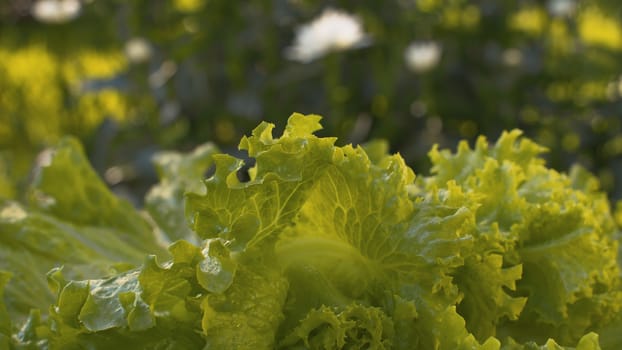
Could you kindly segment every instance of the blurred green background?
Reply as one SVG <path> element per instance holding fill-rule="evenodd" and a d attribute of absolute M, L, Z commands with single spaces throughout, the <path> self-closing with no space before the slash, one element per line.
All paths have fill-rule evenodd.
<path fill-rule="evenodd" d="M 37 153 L 67 133 L 82 138 L 94 167 L 115 191 L 139 204 L 143 193 L 157 178 L 149 159 L 161 149 L 186 149 L 211 140 L 225 151 L 233 153 L 241 136 L 248 133 L 263 119 L 282 127 L 292 111 L 324 115 L 324 135 L 338 136 L 341 143 L 358 143 L 377 138 L 388 139 L 393 152 L 400 152 L 417 173 L 428 173 L 427 152 L 434 143 L 453 148 L 459 139 L 473 140 L 479 133 L 495 140 L 504 129 L 521 128 L 530 137 L 549 148 L 548 164 L 563 171 L 578 162 L 594 172 L 613 199 L 622 199 L 622 5 L 615 1 L 535 0 L 441 0 L 339 1 L 275 0 L 234 1 L 220 0 L 39 0 L 4 0 L 0 2 L 0 197 L 16 197 L 28 180 Z M 326 14 L 328 9 L 352 15 L 364 34 L 364 46 L 340 44 L 310 60 L 296 60 L 289 55 L 302 26 Z"/>

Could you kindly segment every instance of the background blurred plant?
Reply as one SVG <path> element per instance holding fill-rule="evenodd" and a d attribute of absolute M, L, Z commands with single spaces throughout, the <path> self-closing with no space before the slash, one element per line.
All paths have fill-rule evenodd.
<path fill-rule="evenodd" d="M 339 136 L 342 143 L 384 138 L 416 169 L 428 169 L 425 153 L 434 142 L 451 147 L 458 138 L 472 139 L 481 133 L 495 139 L 501 130 L 519 127 L 538 142 L 550 147 L 549 164 L 564 169 L 576 161 L 595 171 L 613 198 L 622 198 L 622 56 L 621 7 L 615 1 L 535 0 L 430 0 L 358 1 L 260 0 L 239 3 L 221 0 L 182 0 L 90 1 L 46 0 L 47 8 L 74 10 L 40 17 L 35 10 L 45 1 L 9 0 L 0 5 L 0 195 L 15 195 L 9 184 L 24 179 L 30 162 L 38 150 L 68 132 L 84 139 L 92 161 L 105 179 L 119 191 L 142 191 L 156 178 L 148 160 L 155 150 L 166 148 L 189 148 L 210 139 L 226 150 L 233 150 L 235 141 L 263 119 L 282 125 L 293 111 L 324 115 L 325 134 Z"/>

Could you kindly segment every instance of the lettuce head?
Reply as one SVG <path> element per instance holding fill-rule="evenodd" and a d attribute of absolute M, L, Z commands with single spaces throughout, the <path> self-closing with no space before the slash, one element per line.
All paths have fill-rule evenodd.
<path fill-rule="evenodd" d="M 206 145 L 190 155 L 168 154 L 158 162 L 162 181 L 147 197 L 148 219 L 108 193 L 85 170 L 75 173 L 72 157 L 51 159 L 58 172 L 44 173 L 34 190 L 44 191 L 43 200 L 27 206 L 12 202 L 1 208 L 0 243 L 6 256 L 26 256 L 50 271 L 30 278 L 35 271 L 14 260 L 0 266 L 9 273 L 0 273 L 0 289 L 5 288 L 9 299 L 0 311 L 0 347 L 62 349 L 130 347 L 148 349 L 570 349 L 601 349 L 598 332 L 615 335 L 622 306 L 616 227 L 606 196 L 587 172 L 578 168 L 566 174 L 547 168 L 540 155 L 546 150 L 514 131 L 504 133 L 493 145 L 480 137 L 472 149 L 463 141 L 455 152 L 433 148 L 429 155 L 433 165 L 430 174 L 417 176 L 398 154 L 389 155 L 385 143 L 337 146 L 336 139 L 314 136 L 321 127 L 320 116 L 293 114 L 280 138 L 273 135 L 274 124 L 262 123 L 238 146 L 254 161 L 248 171 L 243 161 Z M 62 238 L 77 253 L 102 257 L 93 260 L 97 276 L 85 269 L 71 270 L 73 260 L 47 252 L 45 244 L 19 245 L 11 242 L 45 242 L 47 234 Z M 49 300 L 50 308 L 17 297 L 29 282 L 49 285 Z M 53 186 L 63 178 L 63 171 L 76 175 L 75 194 Z M 119 260 L 127 262 L 123 268 L 103 273 L 101 267 Z M 201 183 L 201 176 L 212 165 L 214 174 Z M 59 149 L 70 153 L 79 146 L 62 144 Z M 21 221 L 17 221 L 8 207 L 20 209 Z M 602 338 L 611 350 L 620 343 Z M 78 259 L 79 265 L 90 266 L 89 259 Z M 141 262 L 136 262 L 136 249 L 143 254 Z M 114 238 L 97 240 L 104 233 Z M 240 180 L 246 170 L 248 181 Z M 160 251 L 168 243 L 168 253 Z"/>

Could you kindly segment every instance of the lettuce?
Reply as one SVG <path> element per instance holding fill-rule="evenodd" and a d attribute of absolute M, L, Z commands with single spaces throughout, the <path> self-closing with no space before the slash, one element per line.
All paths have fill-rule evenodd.
<path fill-rule="evenodd" d="M 211 143 L 207 143 L 198 147 L 186 156 L 176 152 L 161 152 L 155 156 L 153 160 L 160 178 L 160 182 L 151 188 L 145 198 L 145 205 L 147 210 L 167 238 L 173 241 L 181 238 L 198 244 L 198 236 L 187 226 L 184 211 L 184 193 L 191 192 L 201 193 L 204 189 L 202 182 L 203 176 L 213 164 L 212 155 L 218 153 L 218 149 Z"/>
<path fill-rule="evenodd" d="M 281 137 L 273 137 L 273 124 L 262 123 L 239 145 L 256 163 L 248 171 L 249 181 L 240 181 L 244 162 L 207 145 L 188 155 L 168 153 L 158 159 L 161 181 L 146 198 L 149 220 L 104 189 L 72 140 L 61 143 L 30 192 L 35 200 L 27 205 L 7 201 L 2 208 L 1 247 L 9 259 L 0 266 L 14 275 L 0 274 L 0 289 L 6 286 L 8 310 L 0 309 L 12 322 L 0 322 L 0 344 L 15 349 L 26 347 L 57 349 L 132 347 L 147 349 L 480 349 L 600 349 L 600 342 L 614 350 L 622 300 L 617 252 L 617 229 L 606 198 L 588 172 L 577 168 L 568 175 L 547 168 L 539 155 L 546 150 L 513 131 L 503 134 L 493 146 L 481 137 L 473 149 L 461 142 L 456 153 L 435 148 L 429 153 L 433 164 L 430 176 L 416 176 L 399 155 L 388 155 L 386 144 L 379 142 L 360 147 L 335 145 L 336 139 L 315 137 L 321 117 L 293 114 Z M 200 186 L 199 178 L 213 164 L 216 172 Z M 72 192 L 62 188 L 63 178 L 72 180 Z M 27 308 L 49 310 L 44 316 Z M 174 241 L 164 253 L 162 247 L 166 241 Z M 36 298 L 48 292 L 48 299 Z"/>
<path fill-rule="evenodd" d="M 127 269 L 141 264 L 146 252 L 164 257 L 168 257 L 165 248 L 154 233 L 154 229 L 143 216 L 128 203 L 113 195 L 91 167 L 78 141 L 66 137 L 51 151 L 45 153 L 41 166 L 37 169 L 25 203 L 0 199 L 0 270 L 11 271 L 14 277 L 6 287 L 7 306 L 17 319 L 23 321 L 32 309 L 46 310 L 55 300 L 55 295 L 48 287 L 46 274 L 50 269 L 65 266 L 64 273 L 74 279 L 91 279 L 110 273 L 110 269 Z"/>

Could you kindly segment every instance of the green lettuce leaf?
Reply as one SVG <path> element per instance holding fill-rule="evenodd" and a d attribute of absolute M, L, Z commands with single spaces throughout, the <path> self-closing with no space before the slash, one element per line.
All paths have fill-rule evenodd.
<path fill-rule="evenodd" d="M 65 266 L 64 272 L 69 279 L 90 279 L 109 274 L 113 268 L 124 269 L 124 265 L 136 266 L 142 262 L 146 254 L 155 254 L 166 258 L 166 251 L 154 233 L 154 229 L 142 215 L 127 202 L 112 194 L 90 166 L 81 146 L 74 139 L 65 138 L 58 145 L 45 153 L 29 191 L 30 197 L 29 206 L 6 200 L 0 200 L 0 257 L 0 268 L 11 272 L 14 276 L 6 288 L 7 305 L 10 313 L 16 320 L 24 321 L 32 309 L 46 310 L 54 301 L 54 295 L 49 290 L 45 276 L 50 269 Z"/>
<path fill-rule="evenodd" d="M 503 334 L 509 332 L 522 341 L 535 340 L 542 343 L 550 336 L 563 343 L 572 344 L 587 332 L 609 322 L 619 311 L 622 306 L 619 284 L 620 271 L 617 262 L 616 226 L 611 216 L 609 206 L 604 194 L 598 192 L 596 184 L 587 174 L 574 171 L 571 177 L 547 168 L 538 156 L 544 149 L 528 140 L 520 138 L 519 130 L 503 134 L 494 146 L 490 147 L 481 137 L 472 151 L 464 142 L 460 145 L 456 154 L 433 149 L 430 154 L 433 164 L 433 174 L 419 182 L 423 192 L 458 186 L 470 199 L 464 201 L 476 204 L 477 238 L 503 256 L 503 266 L 510 269 L 522 266 L 522 277 L 516 281 L 517 296 L 527 297 L 525 308 L 516 321 L 511 321 L 518 315 L 515 311 L 507 314 L 509 321 L 497 330 Z M 471 323 L 481 326 L 482 322 L 476 321 Z"/>
<path fill-rule="evenodd" d="M 187 198 L 187 209 L 188 217 L 193 229 L 202 238 L 221 238 L 227 242 L 233 251 L 240 251 L 257 245 L 289 224 L 302 203 L 304 193 L 313 185 L 308 179 L 312 177 L 316 170 L 329 162 L 332 155 L 332 145 L 336 139 L 321 139 L 309 134 L 320 127 L 318 116 L 293 115 L 281 139 L 273 139 L 271 133 L 275 125 L 263 123 L 254 130 L 250 138 L 243 138 L 240 144 L 240 149 L 248 151 L 249 156 L 256 158 L 256 165 L 251 171 L 251 180 L 245 183 L 238 181 L 237 172 L 243 165 L 242 161 L 231 156 L 220 154 L 213 157 L 216 167 L 216 173 L 205 182 L 206 194 L 202 195 L 190 193 Z"/>
<path fill-rule="evenodd" d="M 557 344 L 553 339 L 549 339 L 542 345 L 537 345 L 535 342 L 531 341 L 524 344 L 519 344 L 510 338 L 506 344 L 500 350 L 600 350 L 598 334 L 592 333 L 588 333 L 580 338 L 580 339 L 575 347 L 564 347 Z"/>
<path fill-rule="evenodd" d="M 58 299 L 52 309 L 49 342 L 56 348 L 87 347 L 106 348 L 114 346 L 136 346 L 149 349 L 169 348 L 174 349 L 243 349 L 270 348 L 274 346 L 275 333 L 282 318 L 280 312 L 286 293 L 287 285 L 283 278 L 272 271 L 261 271 L 244 267 L 237 272 L 235 283 L 223 293 L 211 293 L 203 288 L 201 280 L 220 279 L 216 276 L 205 273 L 204 266 L 213 260 L 206 252 L 213 248 L 213 242 L 202 249 L 184 241 L 178 241 L 169 247 L 173 260 L 160 266 L 154 256 L 149 257 L 142 266 L 106 279 L 82 281 L 66 281 L 60 270 L 52 271 L 49 276 L 58 293 Z"/>
<path fill-rule="evenodd" d="M 279 325 L 283 319 L 282 309 L 287 293 L 287 281 L 275 271 L 270 270 L 255 266 L 242 265 L 237 272 L 234 283 L 223 293 L 211 293 L 203 301 L 201 307 L 203 312 L 202 321 L 202 327 L 207 349 L 273 349 L 276 342 L 276 333 Z"/>
<path fill-rule="evenodd" d="M 199 248 L 185 241 L 178 241 L 170 246 L 169 250 L 173 259 L 163 265 L 158 264 L 156 257 L 152 255 L 147 258 L 141 267 L 129 270 L 108 278 L 79 281 L 65 279 L 60 269 L 51 271 L 48 277 L 58 296 L 50 315 L 50 325 L 51 333 L 48 339 L 52 348 L 111 348 L 115 346 L 129 346 L 150 349 L 191 349 L 202 348 L 204 343 L 201 337 L 201 315 L 200 306 L 204 291 L 200 287 L 195 277 L 197 266 L 203 257 Z"/>
<path fill-rule="evenodd" d="M 114 266 L 120 263 L 138 264 L 144 259 L 145 253 L 140 246 L 131 246 L 112 229 L 103 227 L 76 226 L 46 214 L 28 210 L 16 202 L 7 201 L 0 204 L 0 253 L 4 258 L 0 260 L 0 268 L 12 272 L 14 277 L 7 286 L 6 295 L 10 313 L 16 316 L 20 314 L 22 319 L 28 315 L 31 308 L 46 309 L 54 300 L 54 296 L 49 289 L 45 276 L 50 269 L 66 265 L 66 275 L 73 279 L 95 278 L 109 273 Z"/>
<path fill-rule="evenodd" d="M 187 154 L 171 151 L 158 153 L 153 160 L 160 179 L 159 183 L 150 189 L 145 198 L 145 206 L 159 227 L 171 241 L 182 239 L 198 243 L 196 235 L 188 226 L 185 216 L 185 203 L 184 194 L 187 192 L 202 193 L 205 189 L 201 181 L 207 171 L 213 163 L 212 155 L 219 151 L 212 143 L 207 143 L 198 147 L 193 151 Z"/>
<path fill-rule="evenodd" d="M 391 318 L 378 308 L 363 306 L 359 304 L 352 304 L 340 312 L 326 306 L 310 311 L 291 334 L 283 339 L 280 345 L 282 348 L 319 349 L 340 349 L 346 347 L 362 349 L 375 349 L 384 350 L 392 348 L 391 340 L 394 336 L 394 326 Z"/>
<path fill-rule="evenodd" d="M 34 208 L 75 225 L 105 227 L 114 229 L 118 237 L 124 240 L 128 245 L 143 247 L 144 251 L 158 253 L 162 252 L 162 246 L 154 238 L 153 228 L 149 224 L 128 202 L 115 196 L 92 168 L 79 142 L 73 138 L 63 138 L 55 147 L 44 153 L 30 189 L 30 203 Z"/>

